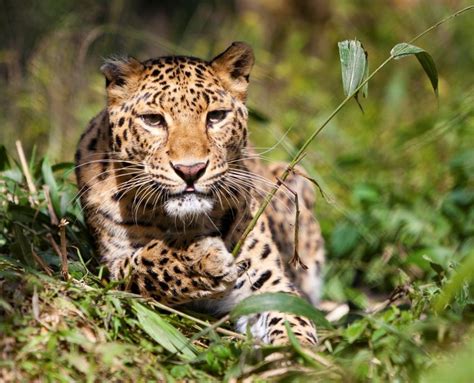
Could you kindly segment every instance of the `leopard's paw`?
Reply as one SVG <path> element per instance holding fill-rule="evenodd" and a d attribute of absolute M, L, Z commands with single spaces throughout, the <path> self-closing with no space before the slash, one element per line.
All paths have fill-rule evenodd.
<path fill-rule="evenodd" d="M 246 266 L 239 263 L 235 263 L 235 259 L 227 249 L 221 238 L 217 237 L 205 237 L 194 243 L 189 248 L 193 253 L 200 254 L 199 258 L 193 265 L 193 270 L 196 275 L 196 283 L 199 283 L 200 287 L 211 291 L 215 294 L 223 293 L 229 290 L 235 283 L 237 279 L 242 273 Z"/>

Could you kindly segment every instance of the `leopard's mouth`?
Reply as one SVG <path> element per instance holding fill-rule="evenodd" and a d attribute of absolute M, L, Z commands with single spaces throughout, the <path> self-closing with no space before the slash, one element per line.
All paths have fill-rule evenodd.
<path fill-rule="evenodd" d="M 210 193 L 202 192 L 197 190 L 193 187 L 187 187 L 185 190 L 177 193 L 171 194 L 170 193 L 169 198 L 182 198 L 188 196 L 193 195 L 205 198 L 211 198 L 211 194 Z"/>
<path fill-rule="evenodd" d="M 214 207 L 214 198 L 209 194 L 196 191 L 184 190 L 184 191 L 174 194 L 169 195 L 164 204 L 165 212 L 170 216 L 183 219 L 210 213 Z"/>

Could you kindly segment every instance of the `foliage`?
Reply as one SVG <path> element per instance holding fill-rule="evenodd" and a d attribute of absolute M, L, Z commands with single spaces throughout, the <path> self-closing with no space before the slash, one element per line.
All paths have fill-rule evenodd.
<path fill-rule="evenodd" d="M 34 142 L 42 154 L 48 146 L 50 158 L 71 158 L 71 148 L 87 120 L 102 108 L 102 80 L 94 69 L 108 52 L 129 52 L 140 57 L 175 52 L 206 56 L 218 51 L 231 40 L 247 40 L 255 47 L 257 60 L 250 97 L 252 138 L 263 160 L 290 160 L 342 96 L 336 41 L 356 34 L 374 62 L 380 62 L 393 45 L 453 11 L 443 2 L 396 2 L 392 4 L 343 1 L 329 7 L 331 16 L 324 20 L 324 8 L 318 8 L 319 20 L 310 11 L 286 8 L 280 13 L 265 2 L 243 10 L 235 17 L 218 16 L 211 1 L 195 7 L 191 1 L 167 21 L 181 20 L 165 38 L 148 28 L 151 24 L 144 2 L 134 8 L 124 2 L 99 2 L 79 8 L 64 0 L 55 7 L 39 6 L 28 11 L 34 22 L 22 23 L 25 50 L 18 56 L 13 48 L 1 45 L 1 58 L 11 68 L 20 67 L 22 73 L 2 77 L 1 135 L 8 148 L 0 147 L 0 378 L 12 381 L 157 381 L 217 381 L 249 378 L 255 381 L 442 381 L 445 377 L 461 382 L 471 380 L 473 336 L 474 168 L 474 89 L 467 76 L 473 63 L 472 38 L 473 18 L 461 17 L 436 31 L 418 45 L 429 49 L 438 67 L 439 104 L 429 94 L 429 83 L 412 60 L 384 69 L 371 84 L 370 97 L 364 100 L 364 114 L 354 105 L 348 105 L 309 148 L 302 163 L 324 191 L 327 200 L 320 199 L 317 211 L 323 230 L 328 255 L 324 299 L 348 305 L 350 310 L 329 328 L 319 328 L 319 346 L 309 350 L 295 343 L 287 348 L 263 346 L 255 348 L 250 337 L 232 333 L 231 322 L 170 309 L 128 293 L 117 291 L 98 263 L 77 202 L 72 163 L 57 163 L 34 153 Z M 62 280 L 60 257 L 50 242 L 61 244 L 60 230 L 54 217 L 67 219 L 66 232 L 69 280 Z M 28 188 L 24 170 L 12 155 L 15 132 L 19 132 L 29 156 L 28 167 L 36 192 Z M 43 27 L 33 14 L 50 11 Z M 262 20 L 258 12 L 264 10 L 273 16 Z M 292 363 L 282 366 L 281 359 Z"/>
<path fill-rule="evenodd" d="M 44 379 L 48 381 L 90 380 L 103 379 L 110 381 L 132 380 L 136 375 L 143 379 L 192 379 L 210 381 L 251 376 L 255 379 L 271 377 L 294 379 L 310 376 L 323 381 L 351 377 L 356 380 L 418 379 L 424 369 L 436 363 L 436 350 L 461 341 L 472 317 L 472 285 L 466 282 L 454 294 L 452 302 L 438 317 L 429 308 L 440 296 L 441 289 L 451 287 L 446 281 L 465 253 L 439 249 L 439 242 L 456 243 L 462 248 L 462 239 L 448 227 L 456 222 L 447 217 L 438 217 L 419 226 L 409 221 L 416 215 L 418 200 L 394 213 L 389 207 L 382 213 L 383 206 L 374 189 L 357 187 L 354 193 L 360 206 L 360 218 L 366 226 L 377 227 L 391 211 L 396 217 L 381 230 L 389 230 L 379 242 L 368 245 L 361 237 L 350 234 L 351 224 L 342 220 L 335 236 L 346 230 L 345 238 L 354 237 L 344 248 L 334 237 L 329 247 L 336 258 L 331 266 L 326 295 L 332 297 L 335 283 L 343 283 L 342 300 L 348 299 L 355 308 L 333 328 L 319 327 L 320 345 L 314 350 L 306 350 L 296 343 L 288 348 L 263 347 L 254 349 L 251 340 L 222 336 L 206 319 L 172 310 L 129 293 L 117 291 L 104 276 L 102 268 L 93 263 L 92 245 L 83 226 L 81 214 L 74 197 L 78 192 L 69 179 L 71 164 L 51 165 L 44 159 L 29 165 L 37 190 L 46 182 L 55 184 L 58 201 L 70 201 L 57 213 L 68 219 L 67 236 L 70 280 L 62 281 L 60 275 L 60 258 L 52 248 L 48 234 L 59 244 L 58 227 L 51 223 L 51 209 L 43 191 L 33 195 L 25 186 L 23 173 L 11 158 L 3 157 L 1 204 L 2 243 L 0 261 L 1 294 L 0 305 L 1 357 L 0 372 L 6 380 Z M 356 273 L 367 270 L 366 280 L 377 289 L 398 287 L 398 294 L 377 308 L 369 304 L 371 294 L 357 288 Z M 406 258 L 392 256 L 381 261 L 372 255 L 384 246 L 404 249 Z M 462 184 L 447 194 L 440 206 L 450 206 L 454 212 L 458 202 L 467 203 L 466 199 L 453 199 L 462 189 Z M 306 306 L 292 306 L 291 300 L 278 301 L 277 294 L 275 306 L 312 317 Z M 281 357 L 281 351 L 294 364 L 282 369 L 267 356 L 276 352 Z M 247 306 L 237 307 L 234 315 L 255 311 L 255 303 L 250 300 Z M 345 252 L 358 255 L 348 270 L 343 262 Z M 431 238 L 422 240 L 424 231 L 434 232 Z M 271 300 L 258 303 L 262 311 Z"/>

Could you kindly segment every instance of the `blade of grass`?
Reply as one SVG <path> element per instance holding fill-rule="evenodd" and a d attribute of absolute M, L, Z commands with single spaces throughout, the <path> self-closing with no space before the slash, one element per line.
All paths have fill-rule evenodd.
<path fill-rule="evenodd" d="M 164 320 L 155 312 L 147 308 L 136 301 L 133 301 L 132 306 L 136 313 L 141 327 L 148 335 L 169 352 L 178 354 L 184 359 L 190 360 L 195 358 L 196 354 L 195 348 L 189 343 L 188 339 L 184 336 L 173 326 Z"/>

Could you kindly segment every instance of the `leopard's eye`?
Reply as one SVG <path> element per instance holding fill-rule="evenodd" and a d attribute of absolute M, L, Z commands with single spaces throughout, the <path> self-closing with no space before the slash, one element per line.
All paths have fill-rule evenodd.
<path fill-rule="evenodd" d="M 151 127 L 166 127 L 166 122 L 163 116 L 159 114 L 145 114 L 140 116 L 140 117 L 144 123 Z"/>
<path fill-rule="evenodd" d="M 207 125 L 212 125 L 217 123 L 223 120 L 227 115 L 229 111 L 225 110 L 214 110 L 216 111 L 212 111 L 208 112 L 207 117 L 207 122 L 206 120 Z"/>

